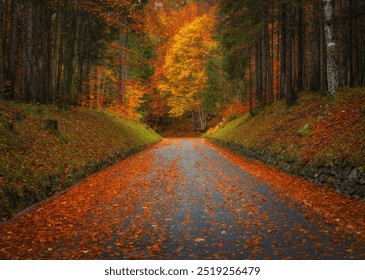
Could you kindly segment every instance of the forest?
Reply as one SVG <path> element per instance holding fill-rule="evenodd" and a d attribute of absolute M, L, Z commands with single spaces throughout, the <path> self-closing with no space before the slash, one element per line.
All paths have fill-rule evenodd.
<path fill-rule="evenodd" d="M 7 100 L 53 104 L 63 108 L 78 106 L 94 108 L 107 108 L 121 115 L 154 125 L 159 124 L 169 117 L 178 118 L 185 116 L 192 117 L 194 129 L 207 130 L 207 118 L 229 114 L 241 114 L 249 109 L 252 115 L 255 109 L 271 104 L 276 100 L 285 99 L 288 105 L 294 105 L 301 91 L 317 92 L 321 96 L 334 95 L 338 88 L 362 86 L 365 82 L 365 29 L 364 2 L 356 0 L 280 0 L 239 1 L 235 0 L 217 1 L 146 1 L 36 0 L 29 1 L 13 0 L 2 0 L 0 4 L 0 79 L 1 97 Z"/>
<path fill-rule="evenodd" d="M 365 259 L 365 2 L 358 0 L 25 0 L 0 0 L 0 259 L 119 259 L 124 260 L 147 259 L 261 259 Z M 247 269 L 234 272 L 247 275 Z M 338 276 L 338 269 L 330 270 Z"/>

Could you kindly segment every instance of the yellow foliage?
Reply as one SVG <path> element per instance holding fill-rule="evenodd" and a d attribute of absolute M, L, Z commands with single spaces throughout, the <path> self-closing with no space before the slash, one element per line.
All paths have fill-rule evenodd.
<path fill-rule="evenodd" d="M 181 28 L 178 33 L 174 36 L 172 44 L 166 55 L 163 70 L 165 79 L 160 81 L 157 88 L 163 93 L 168 95 L 168 104 L 171 108 L 170 113 L 175 116 L 181 116 L 185 112 L 201 105 L 202 101 L 201 93 L 206 86 L 207 81 L 206 66 L 209 59 L 217 46 L 217 44 L 212 38 L 214 30 L 214 18 L 213 14 L 206 14 Z"/>

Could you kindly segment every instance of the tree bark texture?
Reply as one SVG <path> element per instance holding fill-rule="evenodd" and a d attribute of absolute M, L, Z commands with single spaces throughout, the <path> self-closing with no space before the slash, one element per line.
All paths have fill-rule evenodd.
<path fill-rule="evenodd" d="M 327 71 L 328 91 L 329 95 L 334 95 L 338 88 L 339 77 L 338 73 L 339 73 L 337 61 L 337 45 L 335 39 L 334 28 L 333 23 L 334 15 L 333 4 L 332 0 L 323 0 L 324 8 L 324 26 L 326 42 L 327 62 Z"/>

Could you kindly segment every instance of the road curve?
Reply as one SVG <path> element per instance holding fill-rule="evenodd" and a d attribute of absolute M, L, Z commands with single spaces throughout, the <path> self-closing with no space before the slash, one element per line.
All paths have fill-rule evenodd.
<path fill-rule="evenodd" d="M 273 187 L 240 168 L 220 149 L 200 139 L 164 139 L 161 143 L 92 176 L 68 191 L 36 207 L 8 224 L 0 225 L 0 259 L 7 259 L 365 259 L 365 242 L 355 233 L 344 232 L 329 223 L 318 213 L 309 209 Z"/>

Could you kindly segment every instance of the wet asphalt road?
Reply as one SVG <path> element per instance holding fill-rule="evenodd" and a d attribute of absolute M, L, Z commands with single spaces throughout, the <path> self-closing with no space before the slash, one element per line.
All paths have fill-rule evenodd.
<path fill-rule="evenodd" d="M 53 248 L 51 252 L 46 250 L 31 258 L 140 259 L 364 259 L 365 253 L 364 243 L 357 240 L 357 236 L 338 232 L 318 215 L 302 208 L 300 203 L 282 197 L 266 183 L 255 178 L 235 165 L 232 161 L 215 149 L 198 139 L 167 139 L 157 147 L 141 153 L 138 160 L 142 162 L 148 162 L 148 167 L 126 182 L 126 187 L 116 192 L 109 201 L 98 201 L 93 211 L 89 211 L 73 231 L 71 236 L 60 236 L 56 241 L 47 241 L 46 248 Z M 126 174 L 132 173 L 127 167 L 122 170 L 114 170 L 111 176 L 105 178 L 106 182 L 126 181 Z"/>
<path fill-rule="evenodd" d="M 331 226 L 324 223 L 316 215 L 304 211 L 299 204 L 292 201 L 283 201 L 266 183 L 259 180 L 237 167 L 227 158 L 200 140 L 187 139 L 183 140 L 174 139 L 164 146 L 152 151 L 154 162 L 147 174 L 141 174 L 137 181 L 147 179 L 150 185 L 149 192 L 142 194 L 143 198 L 136 207 L 136 214 L 128 219 L 122 228 L 140 228 L 141 235 L 127 235 L 124 243 L 133 244 L 128 254 L 120 252 L 120 258 L 178 259 L 287 259 L 341 259 L 362 258 L 365 253 L 365 248 L 354 246 L 356 237 L 338 233 Z M 113 258 L 118 248 L 114 247 L 113 254 L 105 252 L 98 256 L 101 258 Z M 113 245 L 112 240 L 105 243 L 105 247 Z M 120 199 L 116 203 L 123 203 Z"/>

